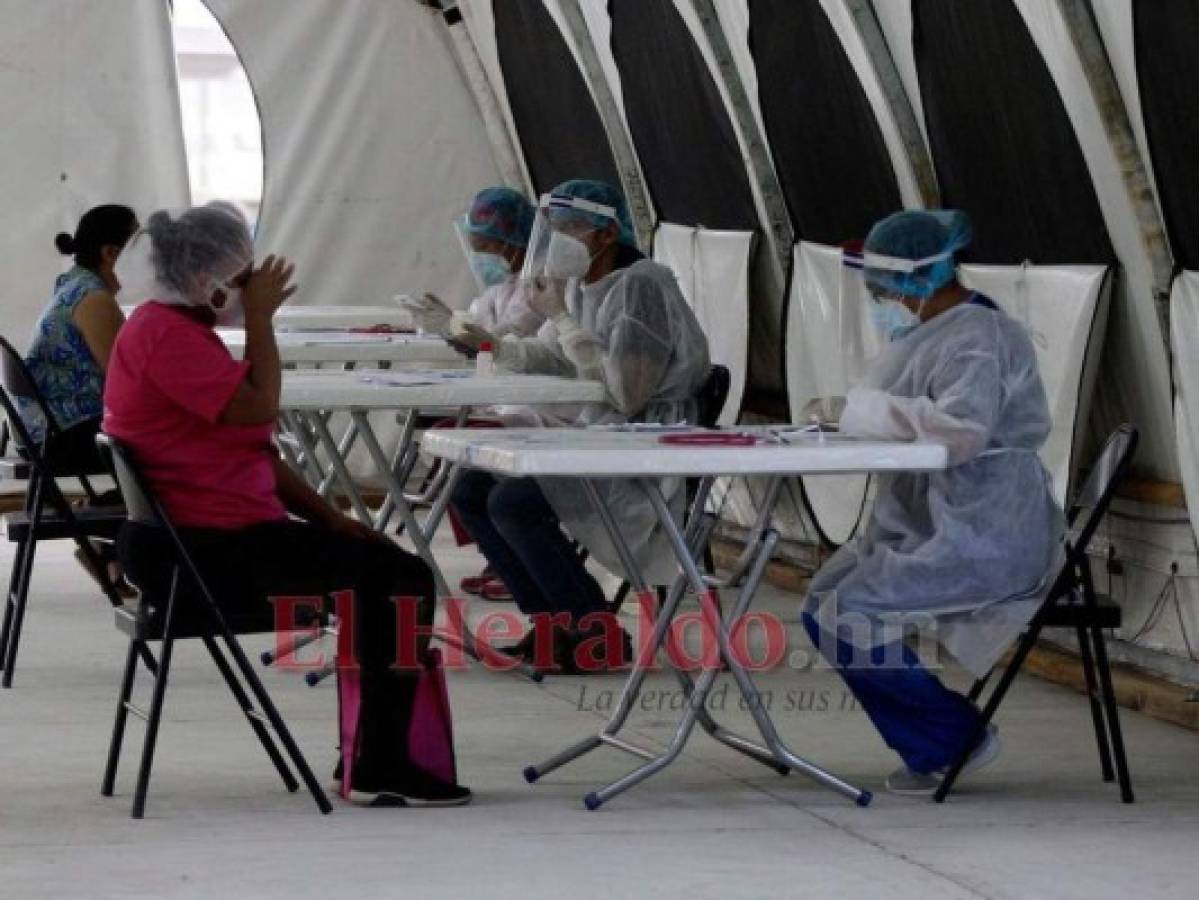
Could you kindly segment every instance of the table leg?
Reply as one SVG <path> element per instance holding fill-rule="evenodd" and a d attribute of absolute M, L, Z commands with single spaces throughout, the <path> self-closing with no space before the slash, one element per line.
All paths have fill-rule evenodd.
<path fill-rule="evenodd" d="M 371 514 L 359 492 L 353 478 L 346 465 L 344 458 L 339 455 L 339 447 L 329 430 L 326 420 L 318 411 L 311 419 L 311 424 L 321 445 L 327 453 L 332 470 L 346 492 L 352 507 L 362 523 L 370 524 L 373 520 Z"/>
<path fill-rule="evenodd" d="M 871 803 L 872 795 L 851 785 L 792 752 L 782 741 L 751 677 L 732 651 L 727 623 L 709 603 L 701 604 L 709 629 L 716 635 L 721 651 L 759 729 L 768 746 L 780 762 L 863 806 Z M 641 485 L 654 507 L 661 523 L 689 580 L 698 591 L 706 591 L 706 583 L 684 539 L 674 522 L 667 504 L 655 482 L 646 480 Z M 769 529 L 728 621 L 735 623 L 745 615 L 764 573 L 766 563 L 778 539 L 778 533 Z M 706 670 L 700 680 L 700 686 L 709 674 Z"/>

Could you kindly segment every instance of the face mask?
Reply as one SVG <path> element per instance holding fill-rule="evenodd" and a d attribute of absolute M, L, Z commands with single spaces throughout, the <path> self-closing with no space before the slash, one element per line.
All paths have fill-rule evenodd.
<path fill-rule="evenodd" d="M 470 265 L 475 275 L 485 287 L 491 287 L 503 283 L 509 279 L 512 273 L 509 261 L 504 257 L 498 254 L 479 252 L 473 252 L 470 257 Z"/>
<path fill-rule="evenodd" d="M 215 316 L 215 321 L 218 326 L 234 327 L 243 325 L 245 320 L 244 309 L 242 299 L 243 289 L 230 283 L 214 280 L 210 283 L 208 298 L 206 304 L 213 312 Z M 222 293 L 226 299 L 220 308 L 213 304 L 213 297 L 218 292 Z"/>
<path fill-rule="evenodd" d="M 544 274 L 552 278 L 566 279 L 584 277 L 590 269 L 593 255 L 585 242 L 563 232 L 553 232 L 550 240 Z"/>
<path fill-rule="evenodd" d="M 887 339 L 891 341 L 899 340 L 917 328 L 921 323 L 920 317 L 898 300 L 889 299 L 873 303 L 870 310 L 872 321 L 879 332 Z"/>

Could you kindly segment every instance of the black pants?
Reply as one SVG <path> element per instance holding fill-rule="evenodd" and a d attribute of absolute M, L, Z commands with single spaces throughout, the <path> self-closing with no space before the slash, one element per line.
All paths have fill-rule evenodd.
<path fill-rule="evenodd" d="M 423 656 L 427 641 L 411 631 L 399 635 L 396 598 L 412 607 L 417 623 L 427 629 L 433 620 L 435 591 L 431 570 L 422 560 L 391 543 L 341 534 L 313 524 L 282 520 L 237 530 L 181 528 L 183 542 L 234 631 L 271 631 L 276 611 L 268 598 L 320 596 L 327 601 L 334 592 L 353 591 L 353 623 L 342 622 L 340 627 L 353 629 L 356 658 L 362 669 L 361 753 L 354 769 L 380 775 L 395 772 L 407 765 L 407 738 L 417 672 L 394 665 L 406 655 L 398 652 L 397 640 L 408 642 L 407 656 Z M 175 559 L 168 538 L 160 529 L 131 523 L 123 529 L 118 547 L 129 578 L 164 609 Z M 194 591 L 183 590 L 176 602 L 176 619 L 182 629 L 206 614 Z"/>

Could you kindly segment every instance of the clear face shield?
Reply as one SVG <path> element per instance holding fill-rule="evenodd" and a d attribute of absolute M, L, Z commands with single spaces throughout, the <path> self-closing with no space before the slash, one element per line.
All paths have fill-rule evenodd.
<path fill-rule="evenodd" d="M 471 231 L 467 217 L 464 216 L 453 223 L 453 229 L 480 294 L 490 288 L 508 281 L 515 273 L 509 253 L 511 247 L 498 239 L 479 236 Z"/>
<path fill-rule="evenodd" d="M 545 278 L 565 283 L 570 280 L 584 278 L 603 247 L 597 248 L 597 235 L 619 221 L 616 208 L 561 194 L 547 194 L 542 197 L 534 224 L 521 277 L 526 280 Z"/>
<path fill-rule="evenodd" d="M 843 255 L 843 270 L 846 278 L 853 278 L 855 285 L 847 288 L 857 293 L 859 309 L 866 311 L 876 335 L 884 341 L 895 341 L 907 335 L 922 323 L 918 313 L 919 307 L 953 278 L 955 273 L 954 255 L 952 251 L 946 251 L 926 258 L 914 260 L 883 255 L 862 250 L 846 250 Z M 916 311 L 906 301 L 917 300 Z"/>

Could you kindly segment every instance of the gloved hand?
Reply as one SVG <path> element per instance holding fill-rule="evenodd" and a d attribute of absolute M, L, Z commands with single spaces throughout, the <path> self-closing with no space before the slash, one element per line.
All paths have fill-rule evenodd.
<path fill-rule="evenodd" d="M 431 293 L 427 293 L 419 299 L 404 295 L 396 298 L 402 307 L 410 312 L 418 329 L 425 332 L 436 334 L 445 334 L 449 332 L 452 315 L 452 311 L 435 295 Z"/>
<path fill-rule="evenodd" d="M 565 280 L 546 277 L 537 277 L 526 283 L 524 287 L 524 295 L 530 309 L 548 319 L 553 319 L 568 312 L 565 301 L 565 290 L 567 282 Z"/>
<path fill-rule="evenodd" d="M 808 402 L 802 410 L 803 422 L 816 422 L 820 424 L 838 424 L 846 407 L 846 398 L 839 396 L 816 398 Z"/>
<path fill-rule="evenodd" d="M 452 336 L 452 343 L 463 346 L 473 351 L 477 352 L 484 343 L 490 343 L 494 349 L 498 344 L 497 339 L 487 330 L 472 323 L 463 323 L 462 327 L 455 330 Z"/>

